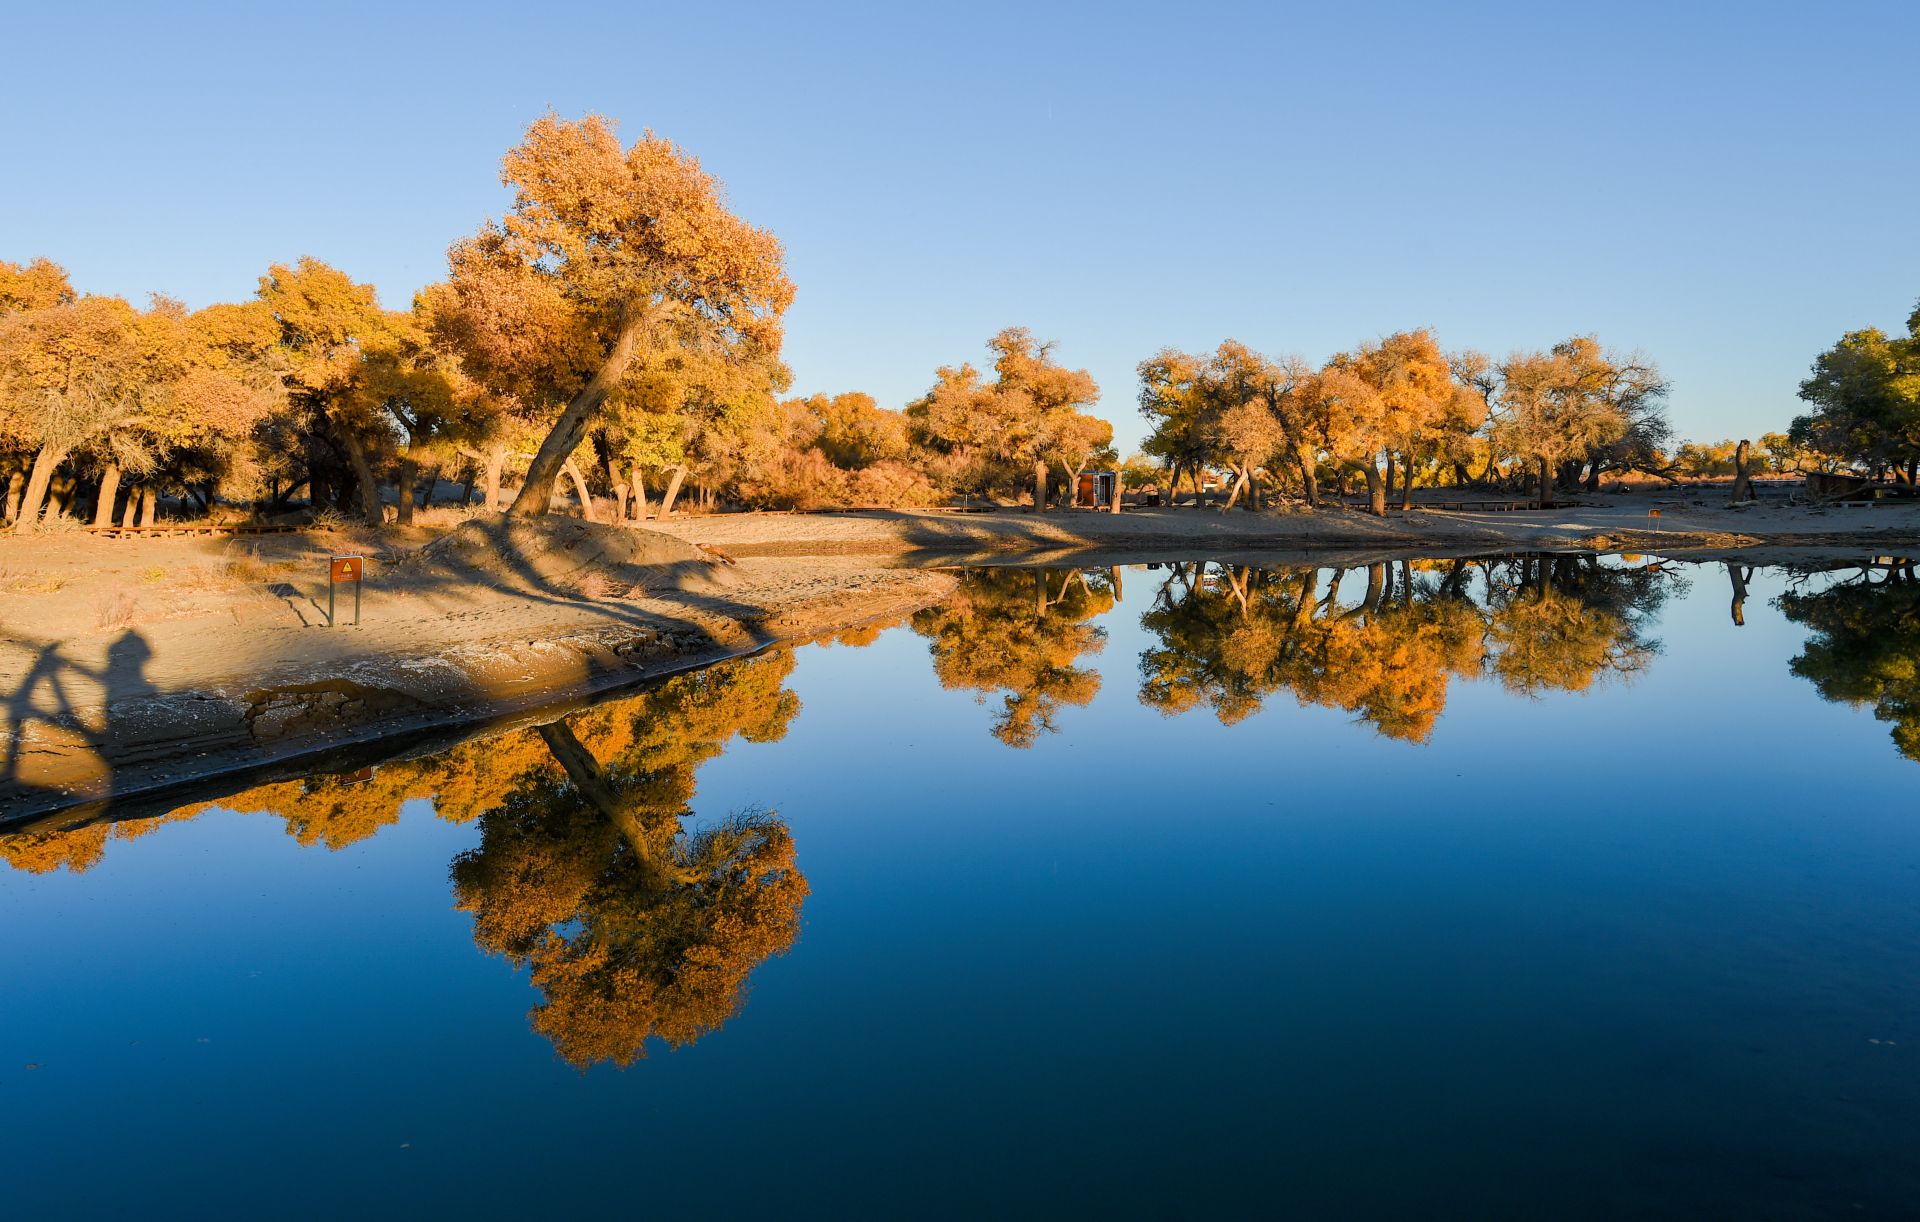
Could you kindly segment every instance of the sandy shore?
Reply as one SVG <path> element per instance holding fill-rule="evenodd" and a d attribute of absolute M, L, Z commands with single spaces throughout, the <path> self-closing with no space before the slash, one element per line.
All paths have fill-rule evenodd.
<path fill-rule="evenodd" d="M 1600 497 L 1565 509 L 1524 513 L 1418 511 L 1379 519 L 1341 507 L 1315 513 L 1156 509 L 1113 515 L 1088 512 L 734 514 L 674 519 L 647 533 L 547 519 L 555 544 L 533 561 L 462 570 L 433 559 L 433 531 L 363 530 L 221 539 L 98 539 L 79 533 L 0 538 L 0 827 L 87 802 L 100 809 L 158 802 L 184 784 L 296 762 L 324 751 L 516 716 L 691 667 L 913 611 L 946 595 L 953 578 L 938 567 L 974 562 L 1115 563 L 1201 554 L 1248 561 L 1356 564 L 1394 554 L 1452 555 L 1547 548 L 1649 553 L 1702 560 L 1736 556 L 1753 563 L 1832 560 L 1920 551 L 1920 507 L 1805 509 L 1772 502 L 1736 510 L 1711 491 Z M 360 626 L 326 627 L 327 557 L 349 553 L 367 556 Z M 341 590 L 339 615 L 350 618 L 351 599 Z"/>

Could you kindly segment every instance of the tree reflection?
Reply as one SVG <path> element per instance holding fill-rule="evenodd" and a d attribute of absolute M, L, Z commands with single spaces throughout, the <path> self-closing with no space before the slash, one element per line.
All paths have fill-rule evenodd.
<path fill-rule="evenodd" d="M 590 711 L 535 731 L 553 766 L 530 769 L 510 794 L 479 816 L 481 843 L 452 863 L 456 903 L 473 916 L 476 943 L 529 969 L 544 999 L 532 1012 L 533 1024 L 567 1061 L 582 1067 L 603 1060 L 625 1067 L 641 1056 L 652 1036 L 679 1047 L 718 1027 L 739 1009 L 747 976 L 760 962 L 791 947 L 807 890 L 787 827 L 769 813 L 752 811 L 694 832 L 683 827 L 698 768 L 737 735 L 758 742 L 782 738 L 798 701 L 781 686 L 793 662 L 784 654 L 678 677 L 633 701 Z"/>
<path fill-rule="evenodd" d="M 473 915 L 475 943 L 528 969 L 543 998 L 530 1017 L 564 1059 L 582 1068 L 603 1060 L 625 1067 L 644 1055 L 650 1037 L 681 1046 L 720 1026 L 739 1009 L 751 970 L 792 946 L 807 890 L 787 827 L 771 813 L 752 809 L 705 828 L 687 829 L 697 770 L 737 737 L 766 743 L 783 737 L 800 704 L 785 685 L 794 657 L 782 650 L 673 678 L 633 698 L 594 706 L 555 723 L 463 743 L 441 753 L 350 773 L 256 786 L 217 803 L 194 804 L 157 819 L 50 826 L 0 836 L 0 858 L 19 871 L 84 871 L 100 861 L 107 843 L 216 809 L 273 814 L 301 844 L 343 849 L 397 821 L 404 802 L 426 799 L 450 822 L 479 822 L 480 844 L 454 860 L 451 872 L 457 906 Z"/>
<path fill-rule="evenodd" d="M 1891 738 L 1902 756 L 1920 762 L 1920 583 L 1910 562 L 1868 569 L 1819 591 L 1795 590 L 1781 595 L 1776 603 L 1789 619 L 1808 627 L 1811 634 L 1800 654 L 1789 663 L 1793 674 L 1809 680 L 1826 700 L 1872 707 L 1875 718 L 1892 724 Z"/>
<path fill-rule="evenodd" d="M 957 594 L 942 603 L 912 615 L 912 630 L 930 639 L 936 677 L 946 689 L 975 691 L 983 703 L 988 695 L 999 694 L 1002 705 L 990 732 L 1011 748 L 1030 748 L 1042 733 L 1056 732 L 1056 716 L 1062 706 L 1085 706 L 1098 694 L 1099 673 L 1077 665 L 1082 656 L 1097 652 L 1105 645 L 1105 630 L 1086 622 L 1112 609 L 1115 601 L 1113 578 L 1104 571 L 998 568 L 961 573 Z"/>
<path fill-rule="evenodd" d="M 1629 675 L 1643 668 L 1657 647 L 1644 636 L 1645 626 L 1678 579 L 1656 567 L 1617 568 L 1590 557 L 1523 556 L 1493 560 L 1400 561 L 1366 566 L 1363 593 L 1351 604 L 1341 601 L 1352 575 L 1348 570 L 1270 569 L 1200 564 L 1174 565 L 1142 621 L 1159 642 L 1141 655 L 1141 702 L 1169 714 L 1207 707 L 1226 725 L 1245 719 L 1279 691 L 1289 691 L 1301 705 L 1342 709 L 1392 739 L 1425 743 L 1446 703 L 1451 680 L 1490 674 L 1516 694 L 1584 690 L 1606 675 Z M 1482 596 L 1470 594 L 1477 574 Z"/>

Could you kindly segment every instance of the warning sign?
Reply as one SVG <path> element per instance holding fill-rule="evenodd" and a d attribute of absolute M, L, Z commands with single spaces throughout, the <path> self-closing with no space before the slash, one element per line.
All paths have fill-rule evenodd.
<path fill-rule="evenodd" d="M 338 584 L 350 582 L 359 583 L 362 579 L 363 557 L 359 556 L 332 557 L 330 571 L 331 584 Z"/>

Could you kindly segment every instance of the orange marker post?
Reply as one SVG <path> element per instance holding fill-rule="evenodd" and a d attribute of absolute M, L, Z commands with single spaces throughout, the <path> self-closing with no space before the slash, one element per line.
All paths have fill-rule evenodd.
<path fill-rule="evenodd" d="M 335 587 L 347 582 L 353 583 L 355 599 L 353 623 L 356 627 L 360 623 L 361 591 L 364 557 L 357 555 L 334 557 L 330 558 L 328 616 L 330 626 L 336 626 L 335 613 Z"/>
<path fill-rule="evenodd" d="M 1649 524 L 1650 528 L 1659 529 L 1663 511 L 1659 509 L 1650 509 L 1648 513 Z"/>

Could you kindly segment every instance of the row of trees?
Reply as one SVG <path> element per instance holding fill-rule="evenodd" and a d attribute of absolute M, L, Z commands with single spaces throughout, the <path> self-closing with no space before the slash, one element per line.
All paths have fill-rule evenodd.
<path fill-rule="evenodd" d="M 1358 475 L 1366 483 L 1371 511 L 1381 515 L 1397 490 L 1402 507 L 1410 505 L 1416 482 L 1443 477 L 1459 484 L 1494 481 L 1511 474 L 1502 464 L 1535 471 L 1539 499 L 1550 503 L 1556 483 L 1597 485 L 1608 470 L 1655 469 L 1670 429 L 1663 410 L 1669 387 L 1651 361 L 1605 349 L 1591 336 L 1574 337 L 1546 351 L 1518 352 L 1497 363 L 1476 352 L 1443 350 L 1432 330 L 1397 332 L 1315 366 L 1298 357 L 1270 357 L 1229 339 L 1208 355 L 1165 350 L 1140 365 L 1139 409 L 1152 426 L 1144 451 L 1167 467 L 1171 481 L 1212 469 L 1232 473 L 1229 507 L 1244 494 L 1257 505 L 1261 474 L 1273 489 L 1292 489 L 1317 506 L 1323 479 Z"/>
<path fill-rule="evenodd" d="M 1090 375 L 1058 365 L 1049 346 L 1016 327 L 992 339 L 992 380 L 967 365 L 940 370 L 934 388 L 904 412 L 885 411 L 864 394 L 781 401 L 790 378 L 780 359 L 782 319 L 793 293 L 778 240 L 728 211 L 718 185 L 683 149 L 650 134 L 624 148 L 606 120 L 540 119 L 503 161 L 502 181 L 515 192 L 511 211 L 451 246 L 447 278 L 420 291 L 407 310 L 383 309 L 371 286 L 311 257 L 267 269 L 252 300 L 191 311 L 162 298 L 141 310 L 118 298 L 79 294 L 54 263 L 0 264 L 0 465 L 8 520 L 32 525 L 50 511 L 114 521 L 122 485 L 139 487 L 124 516 L 151 521 L 158 492 L 282 509 L 297 499 L 383 521 L 388 498 L 402 523 L 412 518 L 417 488 L 450 476 L 482 487 L 483 504 L 523 516 L 547 512 L 557 484 L 570 489 L 590 517 L 601 495 L 621 519 L 670 514 L 685 488 L 751 505 L 923 502 L 948 493 L 1006 494 L 1022 487 L 1043 462 L 1066 478 L 1107 452 L 1111 428 L 1085 411 L 1098 396 Z"/>

